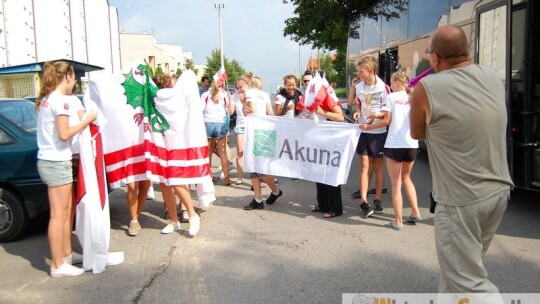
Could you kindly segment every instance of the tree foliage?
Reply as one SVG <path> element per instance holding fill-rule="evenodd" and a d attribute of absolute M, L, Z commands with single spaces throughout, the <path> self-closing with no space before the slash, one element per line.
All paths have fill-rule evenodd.
<path fill-rule="evenodd" d="M 241 66 L 239 62 L 235 60 L 230 60 L 224 56 L 224 64 L 226 73 L 228 77 L 227 81 L 229 84 L 233 83 L 241 76 L 245 73 L 245 69 Z M 219 49 L 214 49 L 211 53 L 210 57 L 206 57 L 207 61 L 206 68 L 204 74 L 212 79 L 212 77 L 221 67 L 221 53 Z"/>
<path fill-rule="evenodd" d="M 362 17 L 366 16 L 374 19 L 383 18 L 388 19 L 399 16 L 399 13 L 405 10 L 407 6 L 407 0 L 283 0 L 283 3 L 292 3 L 295 7 L 294 12 L 295 16 L 285 20 L 284 36 L 290 36 L 291 39 L 303 45 L 313 45 L 313 47 L 327 50 L 336 51 L 335 69 L 341 77 L 345 77 L 345 63 L 348 37 L 359 38 L 359 27 L 358 20 Z"/>

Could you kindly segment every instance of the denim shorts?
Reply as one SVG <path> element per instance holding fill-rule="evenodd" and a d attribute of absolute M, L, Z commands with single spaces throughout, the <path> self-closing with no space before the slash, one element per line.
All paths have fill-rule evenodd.
<path fill-rule="evenodd" d="M 207 137 L 210 138 L 220 138 L 226 135 L 227 135 L 227 127 L 225 123 L 221 123 L 205 122 Z"/>
<path fill-rule="evenodd" d="M 49 187 L 53 187 L 60 186 L 73 183 L 72 161 L 51 161 L 38 159 L 37 164 L 39 174 L 43 182 Z"/>
<path fill-rule="evenodd" d="M 244 126 L 236 127 L 235 125 L 234 130 L 235 134 L 244 134 L 245 132 L 245 128 Z"/>

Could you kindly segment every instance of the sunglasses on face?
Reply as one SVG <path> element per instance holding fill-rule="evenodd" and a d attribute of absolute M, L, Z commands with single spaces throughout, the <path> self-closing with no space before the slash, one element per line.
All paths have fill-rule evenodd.
<path fill-rule="evenodd" d="M 308 83 L 310 80 L 303 79 L 303 83 Z"/>

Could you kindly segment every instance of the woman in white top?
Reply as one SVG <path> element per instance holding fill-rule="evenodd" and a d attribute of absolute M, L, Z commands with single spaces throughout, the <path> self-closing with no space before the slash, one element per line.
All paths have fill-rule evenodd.
<path fill-rule="evenodd" d="M 73 259 L 71 241 L 71 232 L 72 224 L 71 220 L 73 179 L 72 164 L 72 153 L 70 140 L 96 119 L 96 113 L 85 113 L 81 103 L 76 96 L 71 96 L 75 82 L 75 74 L 73 68 L 69 63 L 60 61 L 56 62 L 45 62 L 43 69 L 43 84 L 37 100 L 36 107 L 38 111 L 37 122 L 38 161 L 37 166 L 41 178 L 48 187 L 48 193 L 50 208 L 50 217 L 48 231 L 48 237 L 51 254 L 51 266 L 50 273 L 52 277 L 75 276 L 83 274 L 84 270 L 71 265 Z M 70 121 L 78 120 L 75 116 L 79 116 L 79 123 L 70 126 Z"/>
<path fill-rule="evenodd" d="M 209 150 L 209 160 L 211 166 L 212 152 L 216 148 L 221 161 L 222 171 L 224 174 L 224 182 L 226 186 L 232 185 L 229 176 L 229 161 L 226 154 L 226 144 L 228 128 L 226 121 L 228 116 L 234 112 L 234 104 L 229 100 L 227 92 L 223 88 L 223 83 L 212 82 L 210 90 L 202 94 L 201 98 L 204 108 L 204 117 L 208 140 Z"/>
<path fill-rule="evenodd" d="M 408 78 L 404 72 L 396 72 L 391 77 L 391 87 L 394 92 L 388 95 L 389 105 L 392 119 L 389 128 L 387 137 L 384 148 L 384 153 L 386 157 L 387 168 L 392 186 L 392 201 L 395 217 L 393 221 L 384 226 L 398 231 L 402 230 L 403 225 L 402 218 L 403 199 L 401 192 L 402 185 L 403 185 L 411 207 L 411 213 L 407 220 L 412 221 L 417 221 L 422 220 L 418 207 L 416 191 L 410 175 L 416 158 L 418 146 L 418 141 L 413 139 L 410 134 L 410 108 L 409 97 L 406 91 L 406 87 L 408 83 Z"/>

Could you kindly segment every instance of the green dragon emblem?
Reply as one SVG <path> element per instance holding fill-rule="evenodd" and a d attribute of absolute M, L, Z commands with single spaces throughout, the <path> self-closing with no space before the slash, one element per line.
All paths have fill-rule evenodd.
<path fill-rule="evenodd" d="M 132 71 L 125 75 L 125 80 L 122 84 L 125 90 L 125 94 L 127 98 L 127 104 L 131 105 L 135 110 L 138 106 L 143 109 L 143 113 L 138 113 L 134 115 L 134 120 L 139 126 L 143 121 L 146 116 L 151 126 L 145 123 L 144 128 L 145 132 L 150 130 L 150 126 L 153 132 L 158 132 L 163 133 L 171 127 L 163 115 L 155 108 L 154 98 L 159 88 L 150 81 L 150 74 L 147 65 L 140 64 L 134 72 Z M 137 75 L 144 75 L 144 84 L 139 83 L 134 77 L 133 72 Z"/>

